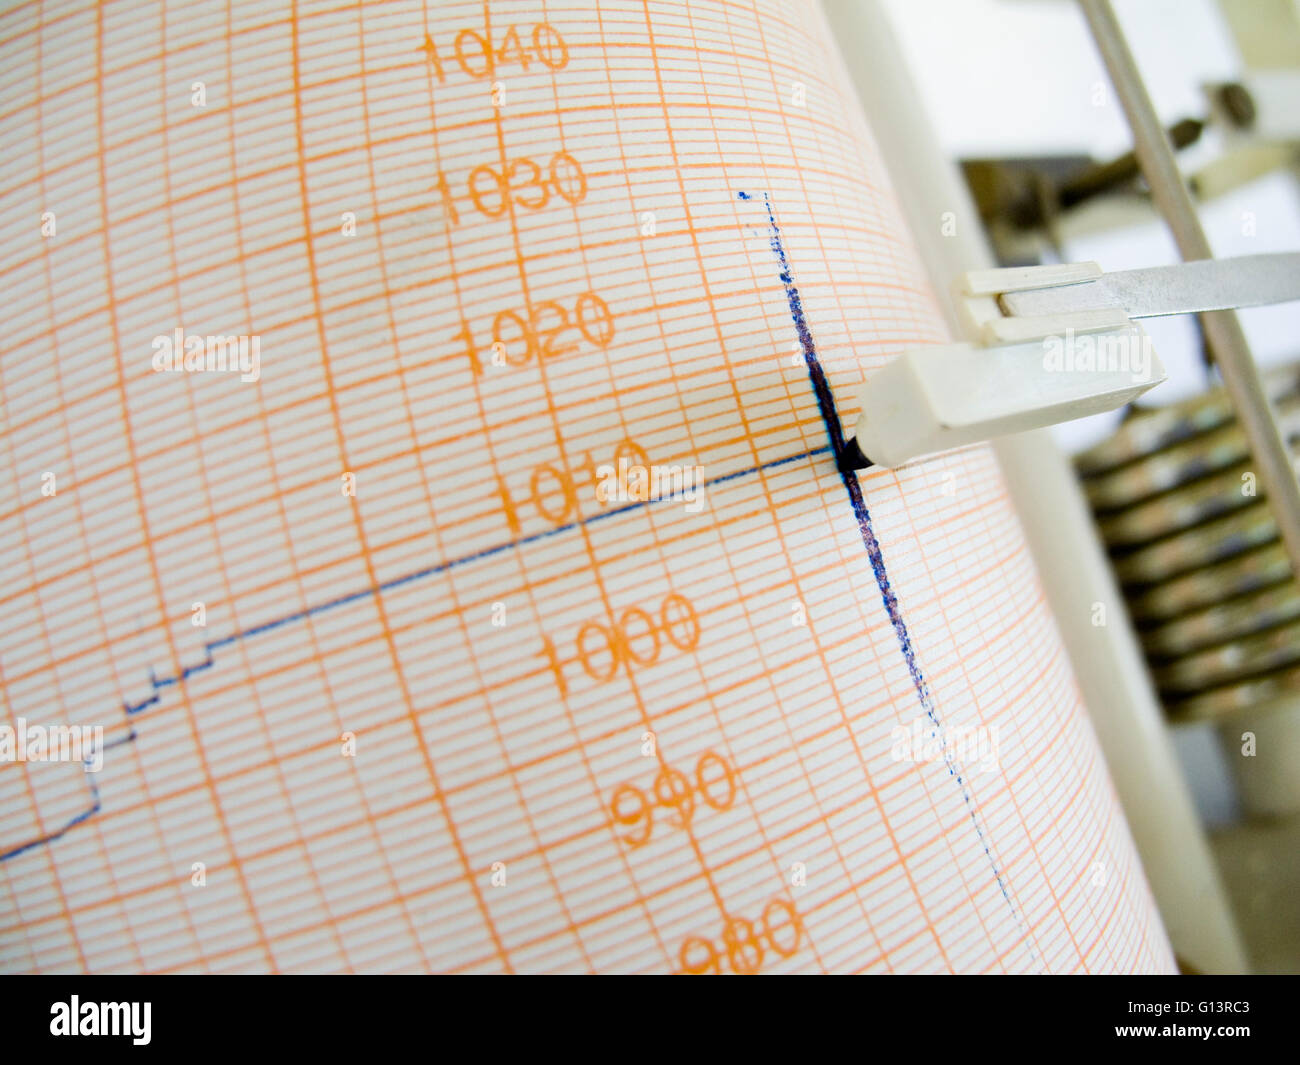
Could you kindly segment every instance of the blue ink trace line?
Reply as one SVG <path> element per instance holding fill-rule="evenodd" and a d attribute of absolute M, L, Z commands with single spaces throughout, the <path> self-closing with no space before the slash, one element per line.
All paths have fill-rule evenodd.
<path fill-rule="evenodd" d="M 983 850 L 989 862 L 999 889 L 1024 937 L 1026 945 L 1036 964 L 1038 959 L 1026 927 L 1011 897 L 993 854 L 964 777 L 951 752 L 939 717 L 888 576 L 882 551 L 874 532 L 856 471 L 846 468 L 842 460 L 846 444 L 832 391 L 818 356 L 781 238 L 768 193 L 763 194 L 770 229 L 769 244 L 779 263 L 779 272 L 812 387 L 829 440 L 837 471 L 850 501 L 884 606 L 923 710 L 943 743 L 944 757 L 949 776 L 957 783 Z M 748 202 L 754 199 L 742 190 L 737 197 Z"/>
<path fill-rule="evenodd" d="M 93 774 L 83 768 L 86 776 L 92 802 L 86 809 L 75 815 L 60 828 L 43 836 L 15 846 L 6 851 L 0 852 L 0 862 L 16 857 L 25 852 L 52 842 L 60 838 L 77 825 L 86 821 L 99 812 L 101 808 L 100 793 Z M 103 745 L 103 751 L 134 741 L 137 736 L 132 728 L 128 735 L 119 738 Z"/>
<path fill-rule="evenodd" d="M 592 524 L 679 497 L 674 494 L 633 502 L 511 541 L 487 548 L 395 578 L 376 587 L 358 590 L 302 610 L 205 643 L 203 661 L 183 668 L 177 676 L 159 678 L 150 670 L 149 678 L 151 694 L 137 702 L 123 704 L 122 708 L 128 719 L 161 702 L 161 692 L 214 665 L 213 651 L 307 619 L 315 615 L 389 591 L 401 586 Z M 820 447 L 707 479 L 702 484 L 707 488 L 829 453 L 829 447 Z M 98 788 L 91 781 L 92 804 L 55 832 L 0 853 L 1 862 L 58 839 L 75 826 L 87 820 L 101 809 Z M 136 735 L 133 729 L 128 736 L 105 747 L 136 740 Z"/>

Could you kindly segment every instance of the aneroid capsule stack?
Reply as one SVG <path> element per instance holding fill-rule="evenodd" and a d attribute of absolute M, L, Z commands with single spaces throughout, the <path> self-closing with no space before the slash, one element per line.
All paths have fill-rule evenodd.
<path fill-rule="evenodd" d="M 1249 733 L 1254 747 L 1251 758 L 1232 758 L 1243 806 L 1253 814 L 1300 812 L 1300 776 L 1292 768 L 1300 762 L 1300 592 L 1257 477 L 1246 441 L 1226 395 L 1220 388 L 1170 407 L 1135 412 L 1115 435 L 1078 456 L 1075 461 L 1136 626 L 1160 697 L 1173 720 L 1212 719 L 1231 750 Z M 1300 367 L 1287 367 L 1268 376 L 1266 386 L 1294 455 L 1300 455 Z"/>

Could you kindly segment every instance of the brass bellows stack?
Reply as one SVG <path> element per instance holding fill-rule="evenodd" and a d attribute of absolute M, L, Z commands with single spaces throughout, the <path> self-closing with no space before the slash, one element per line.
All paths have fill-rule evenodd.
<path fill-rule="evenodd" d="M 1214 719 L 1226 744 L 1250 743 L 1250 759 L 1232 759 L 1245 806 L 1257 813 L 1281 813 L 1300 809 L 1300 625 L 1300 593 L 1251 462 L 1249 449 L 1226 394 L 1221 388 L 1175 405 L 1133 413 L 1113 436 L 1076 457 L 1076 465 L 1139 634 L 1160 697 L 1172 720 Z M 1300 366 L 1269 373 L 1264 383 L 1294 457 L 1300 465 Z"/>

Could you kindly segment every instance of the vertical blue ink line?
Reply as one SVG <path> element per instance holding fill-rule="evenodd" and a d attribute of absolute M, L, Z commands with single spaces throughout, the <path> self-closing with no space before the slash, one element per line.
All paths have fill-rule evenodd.
<path fill-rule="evenodd" d="M 992 852 L 963 775 L 952 754 L 916 654 L 887 573 L 882 551 L 874 532 L 856 473 L 841 463 L 845 442 L 832 391 L 819 361 L 781 238 L 769 196 L 764 193 L 770 231 L 769 243 L 779 263 L 779 276 L 783 285 L 821 417 L 828 435 L 839 476 L 849 498 L 883 603 L 923 710 L 941 740 L 947 771 L 959 787 L 969 815 L 1001 893 L 1024 936 L 1024 941 L 1036 965 L 1038 959 L 1026 927 L 1010 895 Z M 748 201 L 753 198 L 742 190 L 737 198 Z"/>

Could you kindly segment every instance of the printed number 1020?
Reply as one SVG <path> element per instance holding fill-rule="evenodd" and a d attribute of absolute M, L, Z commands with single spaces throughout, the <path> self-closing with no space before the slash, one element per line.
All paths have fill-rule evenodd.
<path fill-rule="evenodd" d="M 613 340 L 615 330 L 614 319 L 606 302 L 594 292 L 585 292 L 577 297 L 572 314 L 560 303 L 548 300 L 535 303 L 524 312 L 509 309 L 498 312 L 493 318 L 489 361 L 497 367 L 518 367 L 559 358 L 579 350 L 579 337 L 599 349 L 606 349 Z M 476 378 L 485 374 L 484 364 L 469 321 L 461 319 L 461 328 L 454 337 L 461 343 Z"/>

